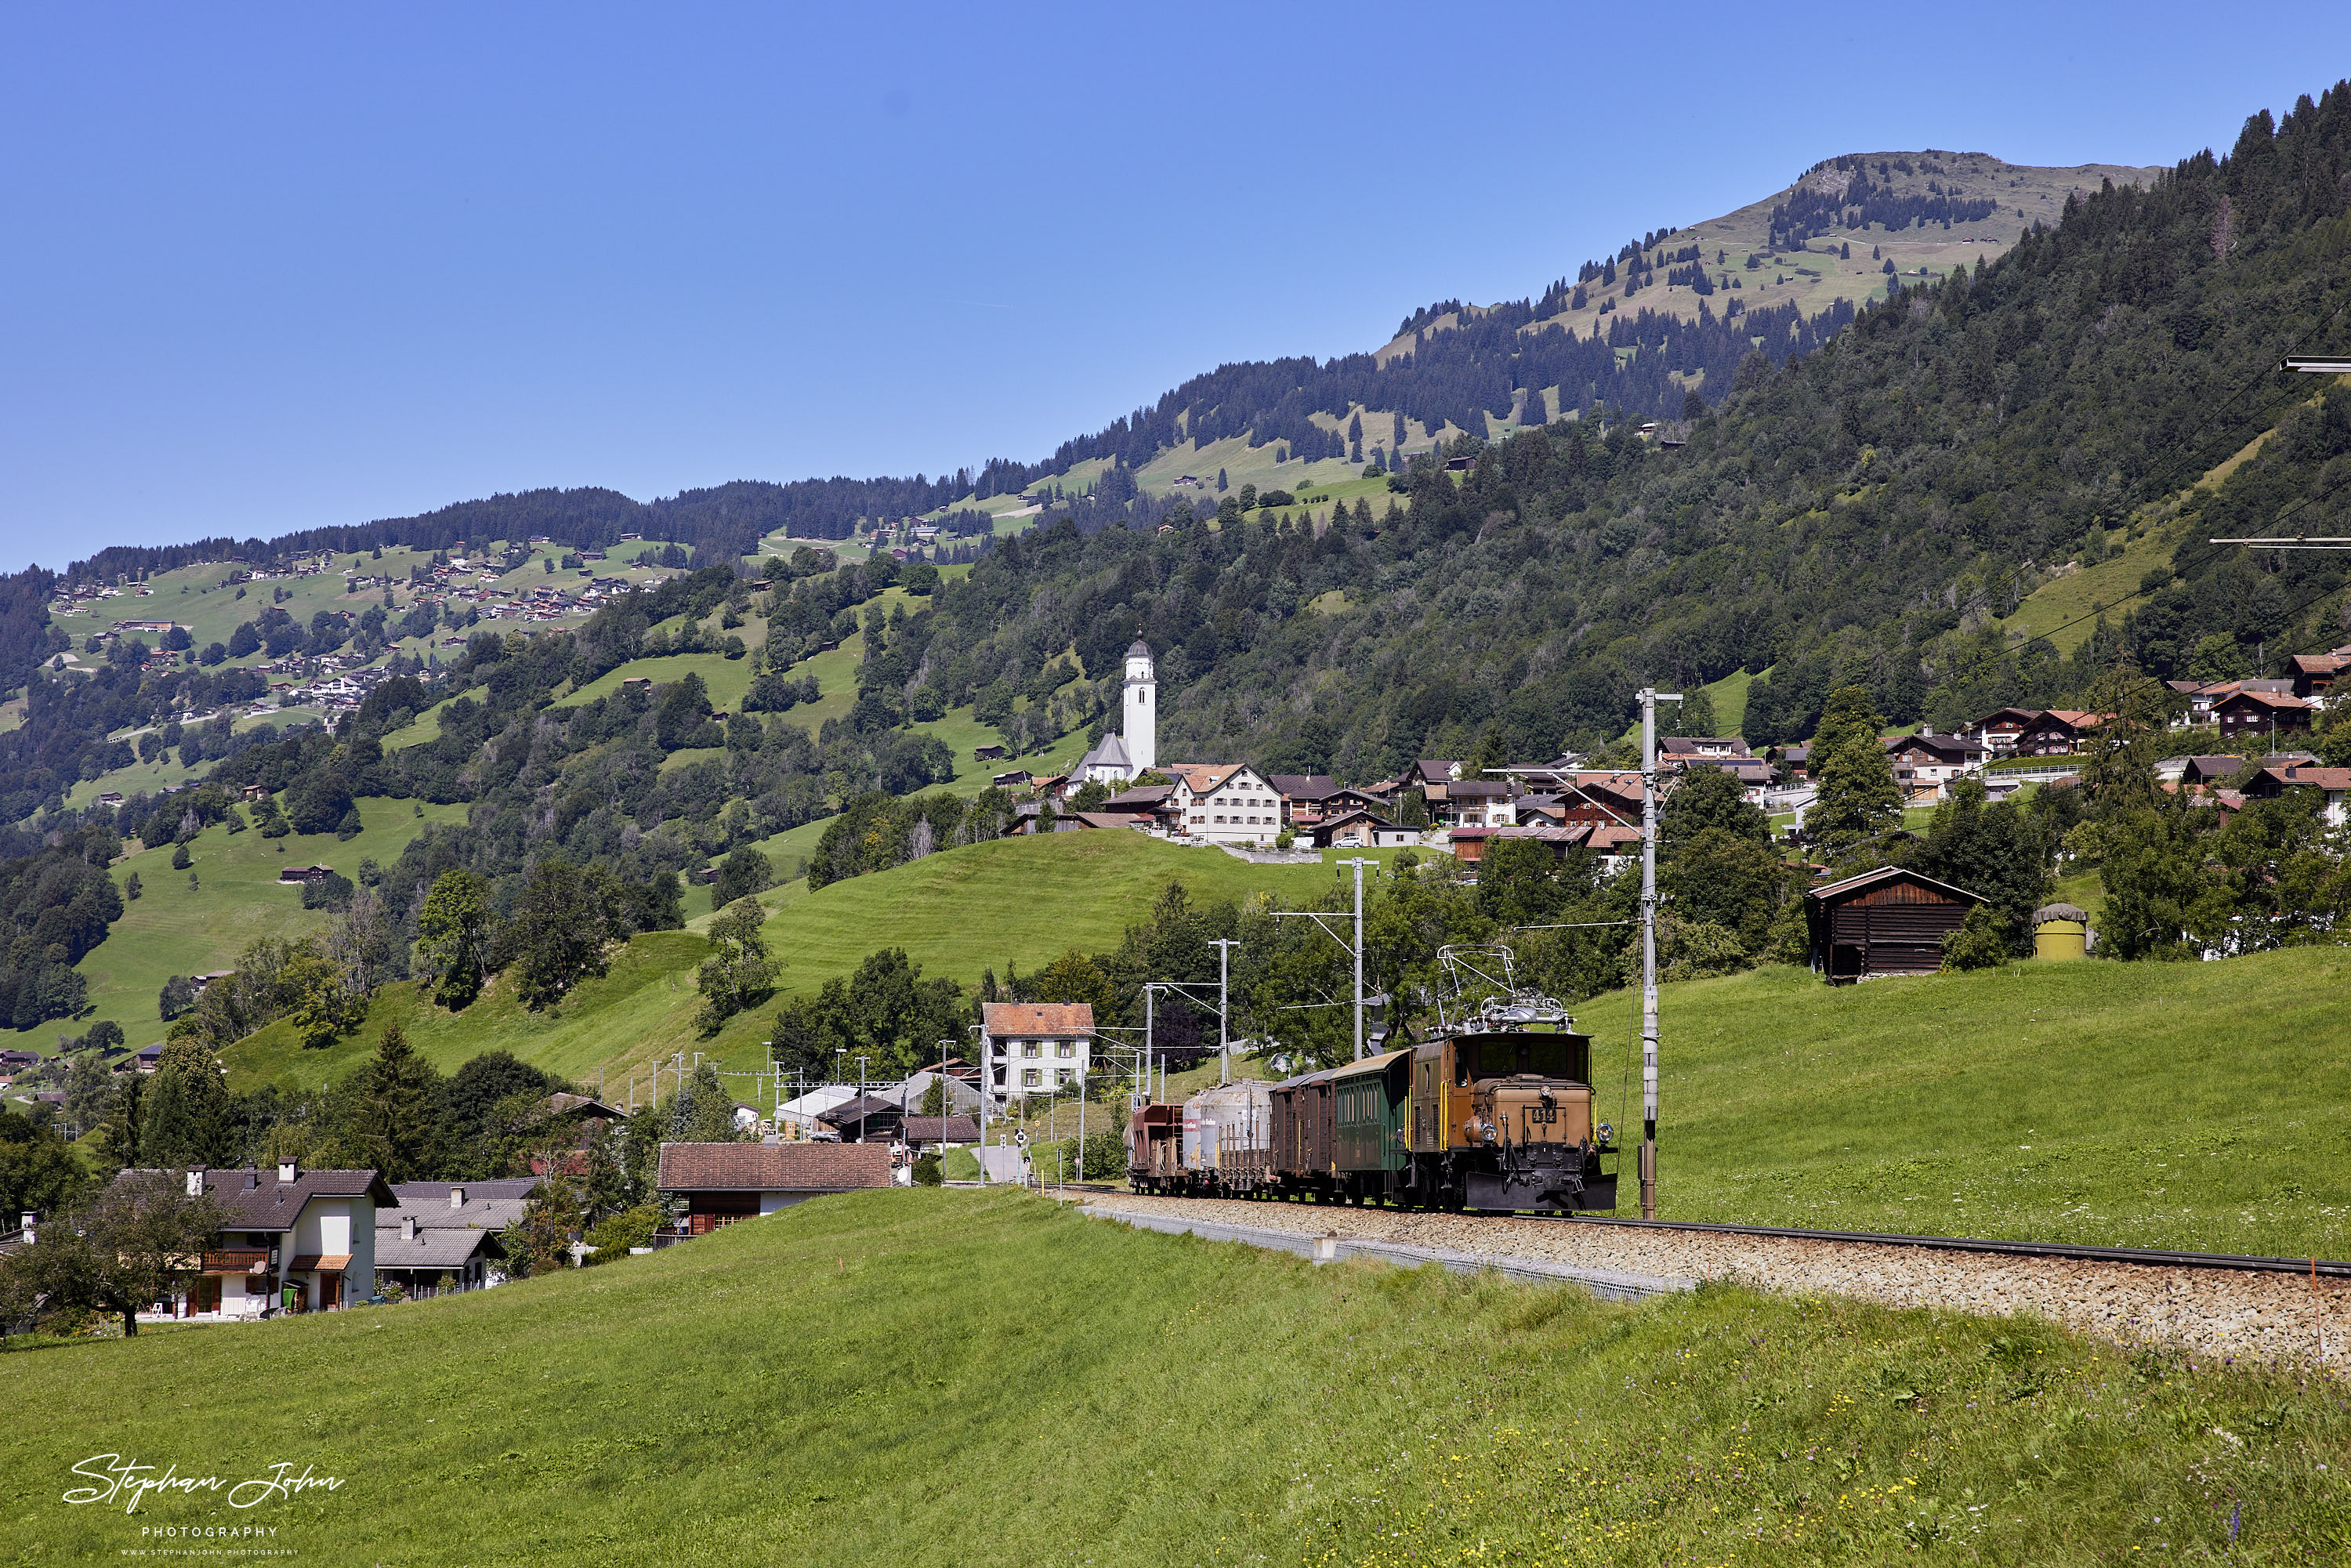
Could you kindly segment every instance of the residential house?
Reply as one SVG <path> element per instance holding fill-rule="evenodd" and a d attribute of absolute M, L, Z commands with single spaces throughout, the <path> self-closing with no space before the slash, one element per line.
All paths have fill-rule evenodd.
<path fill-rule="evenodd" d="M 1643 794 L 1641 776 L 1637 771 L 1604 772 L 1588 771 L 1575 773 L 1562 787 L 1561 794 L 1561 825 L 1589 824 L 1633 825 L 1636 829 L 1643 817 Z"/>
<path fill-rule="evenodd" d="M 1992 756 L 2014 755 L 2025 732 L 2041 715 L 2041 711 L 2006 706 L 1980 718 L 1971 727 L 1974 738 Z"/>
<path fill-rule="evenodd" d="M 1740 737 L 1664 737 L 1659 746 L 1660 756 L 1690 758 L 1746 758 L 1751 755 L 1748 743 Z"/>
<path fill-rule="evenodd" d="M 535 1176 L 552 1174 L 586 1175 L 589 1169 L 589 1148 L 601 1131 L 626 1122 L 629 1112 L 594 1098 L 568 1092 L 557 1092 L 543 1102 L 550 1123 L 569 1124 L 572 1147 L 568 1155 L 559 1160 L 544 1153 L 530 1155 L 530 1166 Z"/>
<path fill-rule="evenodd" d="M 2311 701 L 2287 694 L 2240 689 L 2213 705 L 2212 715 L 2224 739 L 2246 734 L 2267 735 L 2308 731 L 2316 710 Z"/>
<path fill-rule="evenodd" d="M 1008 747 L 1000 744 L 987 744 L 974 747 L 974 760 L 982 762 L 1006 759 L 1010 755 Z"/>
<path fill-rule="evenodd" d="M 1176 791 L 1175 785 L 1147 785 L 1130 788 L 1106 800 L 1100 810 L 1104 813 L 1129 817 L 1153 827 L 1172 827 L 1176 821 L 1176 810 L 1172 799 Z"/>
<path fill-rule="evenodd" d="M 2328 768 L 2290 763 L 2264 768 L 2249 785 L 2247 794 L 2254 800 L 2282 799 L 2291 789 L 2307 789 L 2318 791 L 2322 801 L 2322 818 L 2329 827 L 2342 828 L 2349 819 L 2346 800 L 2351 800 L 2351 768 Z"/>
<path fill-rule="evenodd" d="M 209 1196 L 225 1212 L 218 1241 L 204 1254 L 201 1273 L 172 1301 L 172 1316 L 248 1320 L 271 1311 L 330 1311 L 364 1301 L 375 1292 L 374 1253 L 378 1210 L 399 1208 L 398 1197 L 376 1170 L 304 1170 L 289 1161 L 271 1172 L 252 1168 L 185 1172 L 190 1193 Z"/>
<path fill-rule="evenodd" d="M 1808 891 L 1804 896 L 1813 968 L 1833 985 L 1887 975 L 1931 973 L 1941 967 L 1943 936 L 1961 925 L 1969 909 L 1986 901 L 1980 896 L 1904 867 L 1885 867 Z"/>
<path fill-rule="evenodd" d="M 1177 831 L 1193 838 L 1230 844 L 1270 843 L 1281 830 L 1282 799 L 1265 778 L 1247 765 L 1171 764 L 1163 769 L 1174 777 Z"/>
<path fill-rule="evenodd" d="M 521 1219 L 538 1184 L 537 1178 L 473 1183 L 419 1182 L 400 1184 L 393 1188 L 400 1206 L 376 1215 L 375 1265 L 379 1285 L 398 1283 L 410 1297 L 426 1298 L 449 1291 L 463 1291 L 487 1287 L 505 1255 L 499 1233 Z"/>
<path fill-rule="evenodd" d="M 1511 783 L 1480 779 L 1454 780 L 1426 787 L 1424 792 L 1432 823 L 1440 828 L 1469 828 L 1506 825 L 1515 821 Z"/>
<path fill-rule="evenodd" d="M 2075 754 L 2083 741 L 2098 727 L 2103 716 L 2080 710 L 2048 710 L 2039 713 L 2018 737 L 2012 751 L 2020 756 L 2070 756 Z"/>
<path fill-rule="evenodd" d="M 1419 842 L 1422 831 L 1388 822 L 1359 808 L 1351 808 L 1333 816 L 1320 819 L 1307 830 L 1316 848 L 1360 848 L 1403 847 Z"/>
<path fill-rule="evenodd" d="M 325 865 L 288 866 L 281 867 L 277 879 L 280 883 L 299 884 L 334 875 L 332 868 Z"/>
<path fill-rule="evenodd" d="M 1094 1020 L 1092 1004 L 984 1003 L 982 1034 L 986 1059 L 993 1068 L 993 1089 L 1012 1099 L 1079 1082 L 1090 1071 Z"/>
<path fill-rule="evenodd" d="M 1032 783 L 1034 775 L 1028 769 L 1014 769 L 991 776 L 991 787 L 1006 789 L 1012 789 L 1025 788 Z"/>
<path fill-rule="evenodd" d="M 1938 736 L 1924 728 L 1917 735 L 1891 738 L 1885 743 L 1889 758 L 1898 772 L 1907 768 L 1917 789 L 1927 794 L 1943 794 L 1951 779 L 1980 770 L 1987 753 L 1981 743 L 1957 736 Z"/>
<path fill-rule="evenodd" d="M 684 1234 L 696 1236 L 743 1219 L 774 1213 L 811 1197 L 860 1189 L 887 1187 L 893 1184 L 893 1157 L 888 1145 L 876 1143 L 795 1142 L 778 1144 L 730 1143 L 664 1143 L 659 1149 L 656 1185 L 662 1198 L 684 1203 Z"/>
<path fill-rule="evenodd" d="M 2295 654 L 2289 657 L 2287 666 L 2291 673 L 2292 695 L 2304 699 L 2323 704 L 2329 699 L 2332 686 L 2346 669 L 2351 667 L 2351 645 L 2323 654 Z"/>
<path fill-rule="evenodd" d="M 1268 781 L 1281 800 L 1282 816 L 1289 826 L 1301 831 L 1311 829 L 1326 814 L 1325 802 L 1340 790 L 1330 776 L 1272 774 L 1267 776 Z"/>
<path fill-rule="evenodd" d="M 1771 748 L 1767 753 L 1767 757 L 1786 771 L 1792 780 L 1802 783 L 1809 780 L 1809 768 L 1812 747 L 1810 742 L 1802 742 Z"/>

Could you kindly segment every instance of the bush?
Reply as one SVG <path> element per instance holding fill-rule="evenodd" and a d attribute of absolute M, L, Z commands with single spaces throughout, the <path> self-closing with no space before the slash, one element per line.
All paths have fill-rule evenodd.
<path fill-rule="evenodd" d="M 934 1186 L 942 1185 L 944 1180 L 941 1156 L 935 1152 L 918 1156 L 913 1166 L 914 1182 L 920 1186 Z"/>
<path fill-rule="evenodd" d="M 663 1217 L 658 1203 L 646 1203 L 613 1214 L 589 1229 L 582 1238 L 586 1244 L 599 1249 L 585 1259 L 587 1267 L 624 1259 L 632 1247 L 649 1246 Z"/>
<path fill-rule="evenodd" d="M 186 843 L 183 842 L 176 845 L 170 863 L 172 870 L 183 871 L 191 868 L 192 861 Z"/>
<path fill-rule="evenodd" d="M 2011 956 L 2009 939 L 2001 920 L 1990 904 L 1978 904 L 1970 909 L 1961 927 L 1943 936 L 1943 972 L 1960 972 L 1997 967 L 2006 963 Z"/>

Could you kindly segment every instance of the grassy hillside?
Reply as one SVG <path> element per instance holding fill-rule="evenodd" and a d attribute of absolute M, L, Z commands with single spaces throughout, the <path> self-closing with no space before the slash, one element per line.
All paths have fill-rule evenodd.
<path fill-rule="evenodd" d="M 2295 1256 L 2351 1257 L 2351 1061 L 2342 1002 L 2351 983 L 2351 951 L 2305 947 L 2204 965 L 2025 964 L 1993 972 L 1889 980 L 1832 989 L 1803 972 L 1778 968 L 1665 988 L 1662 1005 L 1660 1204 L 1666 1217 L 1826 1228 L 1997 1236 Z M 1620 1128 L 1638 1124 L 1637 996 L 1619 992 L 1582 1004 L 1609 1116 Z"/>
<path fill-rule="evenodd" d="M 99 1018 L 120 1022 L 135 1049 L 162 1037 L 157 998 L 166 977 L 230 967 L 245 947 L 261 937 L 303 936 L 324 928 L 328 915 L 301 909 L 300 888 L 276 881 L 282 866 L 324 863 L 354 879 L 362 856 L 390 865 L 427 821 L 464 821 L 465 807 L 424 805 L 420 818 L 414 802 L 371 798 L 358 802 L 366 831 L 348 841 L 327 833 L 267 840 L 254 829 L 232 836 L 224 824 L 207 828 L 189 844 L 198 890 L 189 891 L 189 872 L 171 870 L 172 844 L 141 850 L 114 863 L 118 886 L 136 873 L 143 889 L 105 941 L 84 956 L 78 968 L 89 983 L 95 1011 L 79 1021 L 60 1020 L 51 1028 L 78 1034 Z"/>
<path fill-rule="evenodd" d="M 1323 867 L 1252 865 L 1214 850 L 1183 849 L 1128 832 L 1101 831 L 1007 840 L 944 852 L 885 872 L 835 883 L 811 894 L 799 882 L 762 895 L 774 913 L 766 928 L 771 949 L 786 962 L 779 980 L 786 994 L 813 990 L 883 946 L 904 946 L 928 975 L 973 985 L 987 967 L 1034 971 L 1073 945 L 1093 951 L 1113 946 L 1174 876 L 1200 898 L 1236 899 L 1259 889 L 1300 895 L 1319 888 L 1334 873 Z M 680 1051 L 716 1057 L 729 1071 L 754 1071 L 763 1061 L 770 1008 L 740 1016 L 711 1040 L 695 1031 L 692 969 L 707 949 L 696 933 L 653 933 L 632 939 L 609 977 L 584 985 L 552 1013 L 528 1014 L 502 977 L 465 1013 L 453 1016 L 419 998 L 413 985 L 385 987 L 363 1027 L 327 1050 L 304 1051 L 287 1024 L 273 1024 L 224 1053 L 237 1087 L 281 1078 L 321 1082 L 368 1056 L 384 1023 L 397 1020 L 425 1056 L 447 1071 L 479 1051 L 503 1049 L 565 1075 L 623 1085 Z"/>
<path fill-rule="evenodd" d="M 1930 1541 L 1971 1561 L 2090 1563 L 2147 1552 L 2332 1555 L 2351 1540 L 2351 1493 L 2338 1461 L 2351 1430 L 2339 1399 L 2259 1368 L 2201 1372 L 2092 1345 L 2034 1324 L 1773 1299 L 1719 1287 L 1634 1307 L 1602 1305 L 1573 1287 L 1533 1289 L 1357 1262 L 1317 1270 L 1292 1257 L 1129 1230 L 1013 1193 L 893 1191 L 821 1200 L 653 1256 L 462 1297 L 248 1327 L 148 1333 L 18 1354 L 8 1364 L 21 1406 L 44 1413 L 0 1435 L 0 1469 L 19 1552 L 46 1561 L 97 1559 L 142 1548 L 141 1529 L 275 1528 L 269 1547 L 350 1563 L 1014 1563 L 1895 1561 Z M 137 1510 L 61 1503 L 74 1464 L 95 1453 L 239 1480 L 286 1462 L 343 1484 L 240 1511 L 214 1490 L 150 1495 Z"/>

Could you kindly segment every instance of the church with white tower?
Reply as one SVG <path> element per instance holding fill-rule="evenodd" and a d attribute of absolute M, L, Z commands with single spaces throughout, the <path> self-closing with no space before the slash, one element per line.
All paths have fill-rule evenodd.
<path fill-rule="evenodd" d="M 1139 639 L 1126 652 L 1123 715 L 1123 734 L 1107 734 L 1078 764 L 1071 776 L 1072 784 L 1098 781 L 1121 786 L 1155 766 L 1155 679 L 1152 653 L 1147 644 Z"/>

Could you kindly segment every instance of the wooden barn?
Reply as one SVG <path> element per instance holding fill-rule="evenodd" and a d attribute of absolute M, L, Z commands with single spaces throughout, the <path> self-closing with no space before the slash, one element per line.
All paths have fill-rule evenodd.
<path fill-rule="evenodd" d="M 1903 867 L 1886 867 L 1811 890 L 1804 895 L 1812 967 L 1833 985 L 1879 976 L 1936 972 L 1941 965 L 1943 936 L 1961 926 L 1970 908 L 1985 901 L 1978 895 Z"/>

